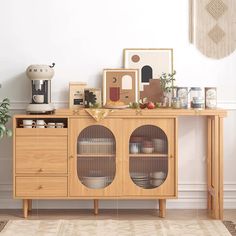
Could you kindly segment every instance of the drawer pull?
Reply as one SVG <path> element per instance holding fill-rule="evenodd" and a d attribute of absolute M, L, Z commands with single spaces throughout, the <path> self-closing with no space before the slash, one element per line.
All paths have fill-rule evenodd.
<path fill-rule="evenodd" d="M 44 188 L 43 187 L 41 184 L 38 188 L 39 190 Z"/>
<path fill-rule="evenodd" d="M 41 168 L 37 171 L 41 173 L 42 171 L 43 173 L 43 169 Z"/>

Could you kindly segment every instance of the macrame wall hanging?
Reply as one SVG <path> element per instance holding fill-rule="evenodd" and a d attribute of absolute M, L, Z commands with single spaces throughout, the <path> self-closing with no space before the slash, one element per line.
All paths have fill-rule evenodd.
<path fill-rule="evenodd" d="M 235 50 L 236 46 L 236 0 L 189 0 L 190 12 L 190 42 L 194 44 L 202 53 L 208 57 L 212 58 L 219 59 L 223 58 L 231 54 Z"/>

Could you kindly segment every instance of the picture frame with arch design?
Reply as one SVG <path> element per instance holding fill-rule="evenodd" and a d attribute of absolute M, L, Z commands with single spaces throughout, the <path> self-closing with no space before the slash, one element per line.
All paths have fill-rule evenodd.
<path fill-rule="evenodd" d="M 103 105 L 105 106 L 110 104 L 111 105 L 117 106 L 128 105 L 133 102 L 138 102 L 139 98 L 138 81 L 138 70 L 136 69 L 104 69 L 103 76 Z"/>
<path fill-rule="evenodd" d="M 139 88 L 140 92 L 143 92 L 146 86 L 147 88 L 150 83 L 150 80 L 155 79 L 159 79 L 163 72 L 164 73 L 173 73 L 173 49 L 171 48 L 127 48 L 123 50 L 124 68 L 134 69 L 138 69 L 139 71 Z"/>

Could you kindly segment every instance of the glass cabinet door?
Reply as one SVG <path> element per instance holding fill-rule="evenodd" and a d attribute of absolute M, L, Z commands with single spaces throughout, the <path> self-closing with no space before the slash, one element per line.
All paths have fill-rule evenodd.
<path fill-rule="evenodd" d="M 135 185 L 141 188 L 146 189 L 153 189 L 158 187 L 165 182 L 168 173 L 168 142 L 166 134 L 158 127 L 151 125 L 143 125 L 133 131 L 129 141 L 129 173 L 131 178 Z"/>
<path fill-rule="evenodd" d="M 175 119 L 139 119 L 135 120 L 131 119 L 126 121 L 125 129 L 126 133 L 125 137 L 127 144 L 125 148 L 126 152 L 127 152 L 125 164 L 125 180 L 124 191 L 127 195 L 148 196 L 169 196 L 175 196 L 177 192 L 176 189 L 176 180 L 175 135 Z"/>
<path fill-rule="evenodd" d="M 116 160 L 115 156 L 116 150 L 116 144 L 114 136 L 111 131 L 107 128 L 99 125 L 93 125 L 84 129 L 80 134 L 77 140 L 77 171 L 78 177 L 82 184 L 88 188 L 93 189 L 101 189 L 105 188 L 111 184 L 115 177 L 116 171 Z"/>
<path fill-rule="evenodd" d="M 119 119 L 113 120 L 112 121 L 104 120 L 100 122 L 97 122 L 92 119 L 80 119 L 71 119 L 70 126 L 71 137 L 70 146 L 71 158 L 69 162 L 69 170 L 70 174 L 69 181 L 69 192 L 70 196 L 112 196 L 116 196 L 123 190 L 117 187 L 120 185 L 121 174 L 118 174 L 122 171 L 120 157 L 121 157 L 122 143 L 119 137 L 120 132 Z"/>

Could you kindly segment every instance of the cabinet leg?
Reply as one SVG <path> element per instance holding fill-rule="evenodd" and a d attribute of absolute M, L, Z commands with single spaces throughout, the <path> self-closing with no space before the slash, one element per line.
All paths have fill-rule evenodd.
<path fill-rule="evenodd" d="M 28 202 L 28 211 L 31 212 L 32 210 L 32 199 L 29 199 Z"/>
<path fill-rule="evenodd" d="M 97 215 L 98 215 L 98 209 L 99 201 L 98 203 L 99 200 L 98 199 L 94 199 L 94 214 Z"/>
<path fill-rule="evenodd" d="M 28 200 L 27 199 L 23 199 L 23 210 L 24 218 L 27 218 L 28 216 Z"/>
<path fill-rule="evenodd" d="M 159 202 L 159 215 L 161 218 L 165 218 L 166 214 L 166 199 L 160 199 Z"/>

